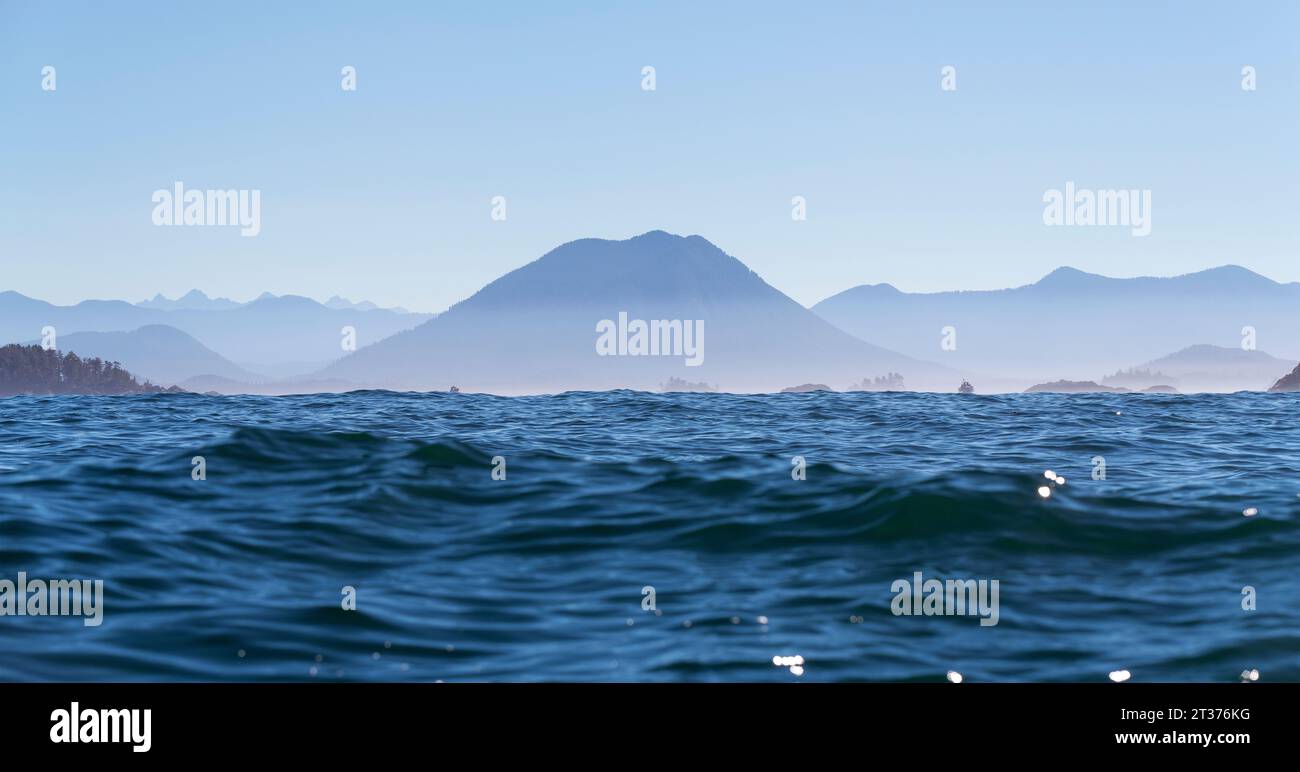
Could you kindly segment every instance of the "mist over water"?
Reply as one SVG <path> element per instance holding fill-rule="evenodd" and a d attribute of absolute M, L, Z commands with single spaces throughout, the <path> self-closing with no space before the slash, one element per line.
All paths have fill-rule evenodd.
<path fill-rule="evenodd" d="M 916 393 L 658 394 L 618 391 L 531 397 L 375 392 L 287 397 L 210 397 L 188 394 L 117 397 L 20 397 L 0 400 L 0 577 L 104 579 L 104 624 L 85 628 L 80 618 L 0 616 L 0 680 L 940 680 L 953 669 L 970 681 L 1105 680 L 1109 671 L 1128 668 L 1136 681 L 1235 681 L 1244 669 L 1258 668 L 1264 681 L 1300 680 L 1300 432 L 1297 394 L 1174 395 L 1114 394 L 968 396 Z M 1000 581 L 999 624 L 981 627 L 976 616 L 894 616 L 890 585 L 919 571 L 927 578 Z M 1067 479 L 1045 499 L 1036 493 L 1049 469 Z M 793 654 L 805 658 L 802 676 L 771 661 Z M 357 611 L 339 607 L 345 585 L 357 590 Z M 806 481 L 791 479 L 793 456 L 807 459 Z M 641 608 L 645 586 L 653 586 L 659 615 Z M 1257 590 L 1258 611 L 1242 610 L 1244 586 Z M 206 460 L 206 480 L 190 479 L 195 455 Z M 492 480 L 493 456 L 506 459 L 506 480 Z M 1092 480 L 1094 456 L 1106 458 L 1106 480 Z"/>

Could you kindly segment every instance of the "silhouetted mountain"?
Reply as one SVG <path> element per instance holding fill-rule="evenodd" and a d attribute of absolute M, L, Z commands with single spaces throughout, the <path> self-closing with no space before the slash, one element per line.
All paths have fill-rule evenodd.
<path fill-rule="evenodd" d="M 93 395 L 110 395 L 175 391 L 180 389 L 165 389 L 146 382 L 142 384 L 116 362 L 106 362 L 97 358 L 85 359 L 71 352 L 65 354 L 53 349 L 47 350 L 37 345 L 23 346 L 10 344 L 0 347 L 0 396 L 68 394 Z"/>
<path fill-rule="evenodd" d="M 503 276 L 433 320 L 361 350 L 322 371 L 322 375 L 375 386 L 417 389 L 444 389 L 453 382 L 466 391 L 513 393 L 612 388 L 628 385 L 649 390 L 672 377 L 715 384 L 723 391 L 769 391 L 812 379 L 845 385 L 860 379 L 863 372 L 900 372 L 915 386 L 954 380 L 952 371 L 863 342 L 835 328 L 771 286 L 740 262 L 699 236 L 682 237 L 656 230 L 625 241 L 585 239 L 564 244 L 537 260 Z M 703 322 L 703 357 L 700 365 L 690 367 L 685 347 L 672 356 L 598 355 L 596 343 L 627 339 L 629 352 L 636 347 L 636 323 L 678 319 L 678 342 Z"/>
<path fill-rule="evenodd" d="M 1244 350 L 1239 347 L 1225 347 L 1197 344 L 1134 368 L 1139 372 L 1144 370 L 1156 373 L 1144 384 L 1138 381 L 1122 384 L 1132 387 L 1161 384 L 1175 386 L 1184 393 L 1207 392 L 1230 392 L 1248 390 L 1260 391 L 1266 389 L 1282 373 L 1295 366 L 1296 360 L 1283 360 L 1258 350 Z"/>
<path fill-rule="evenodd" d="M 245 381 L 258 381 L 260 377 L 241 368 L 206 347 L 194 338 L 178 329 L 164 325 L 149 325 L 130 332 L 86 332 L 61 335 L 56 340 L 60 351 L 77 353 L 83 359 L 97 357 L 106 361 L 116 361 L 136 375 L 160 384 L 176 384 L 199 375 L 209 375 Z"/>
<path fill-rule="evenodd" d="M 196 288 L 181 297 L 172 301 L 160 293 L 150 300 L 142 301 L 135 304 L 140 307 L 166 311 L 177 310 L 224 310 L 237 307 L 241 304 L 225 298 L 210 298 L 204 293 Z"/>
<path fill-rule="evenodd" d="M 1281 284 L 1237 266 L 1226 266 L 1177 277 L 1114 279 L 1063 266 L 1034 284 L 1006 290 L 908 294 L 887 285 L 858 286 L 816 304 L 813 311 L 854 335 L 912 356 L 925 357 L 966 370 L 1023 378 L 1058 372 L 1085 379 L 1204 341 L 1224 347 L 1240 347 L 1246 326 L 1255 329 L 1256 345 L 1295 360 L 1300 354 L 1300 283 Z M 941 350 L 942 329 L 949 326 L 956 328 L 956 350 Z"/>
<path fill-rule="evenodd" d="M 1279 379 L 1269 390 L 1271 392 L 1291 392 L 1300 391 L 1300 365 L 1296 365 L 1298 366 L 1288 374 Z"/>
<path fill-rule="evenodd" d="M 186 332 L 225 358 L 255 372 L 259 365 L 297 361 L 306 363 L 302 372 L 312 371 L 347 353 L 342 346 L 345 326 L 355 328 L 357 348 L 412 327 L 431 317 L 426 314 L 401 314 L 385 310 L 331 309 L 310 299 L 296 296 L 264 296 L 256 301 L 224 309 L 181 308 L 167 311 L 143 307 L 122 301 L 87 300 L 72 306 L 58 306 L 11 292 L 1 292 L 0 297 L 0 342 L 21 342 L 39 338 L 44 327 L 53 326 L 60 337 L 77 332 L 122 332 L 160 323 Z"/>

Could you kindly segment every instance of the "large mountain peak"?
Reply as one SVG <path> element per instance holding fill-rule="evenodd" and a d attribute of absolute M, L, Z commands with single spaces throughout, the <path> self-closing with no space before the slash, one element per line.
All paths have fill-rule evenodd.
<path fill-rule="evenodd" d="M 810 381 L 833 383 L 842 387 L 891 372 L 902 372 L 914 388 L 927 376 L 942 372 L 945 384 L 953 375 L 938 366 L 904 357 L 847 335 L 766 283 L 740 261 L 700 236 L 680 236 L 656 229 L 625 240 L 586 238 L 562 244 L 531 262 L 500 277 L 436 319 L 355 353 L 321 374 L 364 384 L 444 389 L 450 384 L 487 391 L 522 392 L 628 387 L 653 388 L 673 377 L 706 381 L 725 390 L 770 390 Z M 704 330 L 703 365 L 687 365 L 681 356 L 603 356 L 595 347 L 598 325 L 623 318 L 695 325 Z"/>

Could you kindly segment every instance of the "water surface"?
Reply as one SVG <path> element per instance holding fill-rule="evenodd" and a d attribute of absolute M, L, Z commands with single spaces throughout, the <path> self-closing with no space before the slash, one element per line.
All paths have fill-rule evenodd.
<path fill-rule="evenodd" d="M 1265 680 L 1300 680 L 1300 395 L 976 395 L 825 393 L 745 396 L 616 392 L 533 397 L 361 392 L 290 397 L 211 397 L 187 394 L 116 397 L 23 397 L 0 400 L 0 577 L 104 579 L 104 622 L 88 628 L 77 618 L 0 616 L 0 678 L 11 680 L 744 680 L 748 681 L 939 680 L 955 669 L 968 680 L 1104 680 L 1110 670 L 1129 669 L 1134 680 L 1233 681 L 1251 667 Z M 976 616 L 894 616 L 891 584 L 918 571 L 927 578 L 1000 580 L 999 624 L 981 627 Z M 1045 499 L 1036 492 L 1049 468 L 1067 479 Z M 774 656 L 803 656 L 802 675 L 772 664 Z M 1242 611 L 1242 587 L 1257 590 L 1258 611 Z M 357 590 L 357 611 L 340 608 L 345 585 Z M 806 481 L 792 480 L 793 456 L 806 458 Z M 206 460 L 206 481 L 190 479 L 195 456 Z M 654 588 L 658 614 L 641 608 L 646 586 Z M 493 456 L 505 457 L 506 480 L 492 479 Z M 1091 479 L 1096 456 L 1106 459 L 1106 480 Z"/>

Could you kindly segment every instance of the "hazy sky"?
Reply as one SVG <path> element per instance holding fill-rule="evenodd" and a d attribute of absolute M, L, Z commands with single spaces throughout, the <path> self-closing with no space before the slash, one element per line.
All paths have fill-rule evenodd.
<path fill-rule="evenodd" d="M 703 235 L 806 305 L 858 283 L 890 282 L 907 291 L 992 288 L 1029 283 L 1062 263 L 1109 275 L 1178 274 L 1233 261 L 1282 281 L 1300 280 L 1300 3 L 1132 3 L 815 2 L 177 3 L 0 2 L 0 287 L 64 304 L 90 297 L 176 296 L 192 287 L 243 301 L 263 292 L 352 297 L 436 312 L 563 242 L 586 236 L 624 238 L 652 229 Z M 230 227 L 155 227 L 151 194 L 179 180 L 191 187 L 260 189 L 262 233 L 249 239 Z M 1134 238 L 1127 228 L 1043 226 L 1043 193 L 1068 181 L 1089 189 L 1132 188 L 1152 190 L 1152 235 Z M 957 91 L 939 88 L 944 65 L 957 67 Z M 791 197 L 807 198 L 807 221 L 791 220 Z M 491 220 L 491 198 L 507 198 L 507 221 Z M 42 91 L 42 67 L 56 67 L 57 91 Z M 343 66 L 357 69 L 356 92 L 340 88 Z M 1258 90 L 1240 88 L 1245 65 L 1257 68 Z M 641 89 L 645 65 L 656 67 L 656 91 Z"/>

